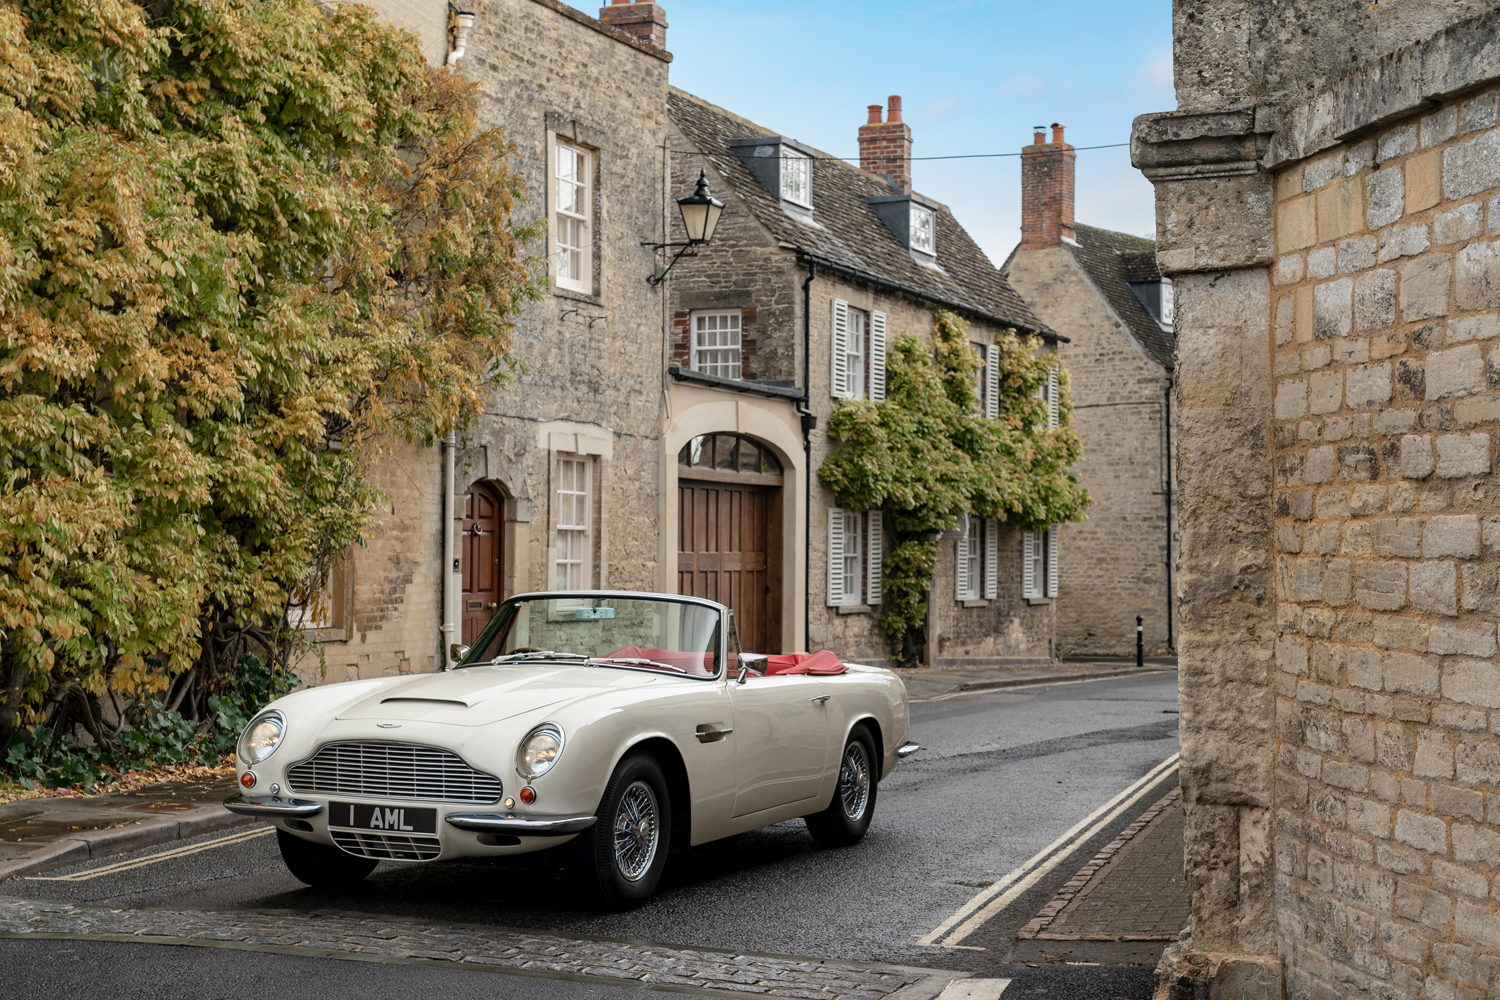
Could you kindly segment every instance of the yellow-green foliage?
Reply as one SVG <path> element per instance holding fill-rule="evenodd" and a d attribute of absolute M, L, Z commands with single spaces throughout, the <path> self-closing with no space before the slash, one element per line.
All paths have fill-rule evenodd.
<path fill-rule="evenodd" d="M 300 0 L 50 0 L 0 6 L 0 538 L 0 739 L 80 696 L 157 691 L 190 667 L 213 672 L 216 656 L 247 635 L 283 650 L 288 596 L 363 534 L 375 498 L 364 473 L 381 440 L 431 438 L 475 414 L 506 365 L 514 315 L 535 287 L 523 245 L 533 234 L 509 221 L 519 186 L 497 132 L 476 130 L 477 97 L 460 76 L 429 70 L 412 37 L 380 23 L 361 5 L 316 6 Z"/>
<path fill-rule="evenodd" d="M 882 402 L 845 401 L 833 412 L 829 434 L 843 446 L 820 467 L 819 476 L 841 505 L 858 509 L 883 508 L 898 543 L 885 557 L 882 629 L 898 643 L 922 623 L 936 558 L 935 534 L 955 527 L 963 513 L 1009 520 L 1040 531 L 1051 523 L 1081 521 L 1089 498 L 1070 469 L 1082 450 L 1070 422 L 1071 404 L 1066 373 L 1060 370 L 1060 427 L 1048 429 L 1048 404 L 1037 395 L 1057 363 L 1056 355 L 1035 354 L 1035 342 L 1022 342 L 1011 329 L 998 336 L 998 418 L 982 417 L 975 377 L 983 362 L 967 341 L 967 322 L 949 311 L 937 311 L 931 344 L 905 332 L 888 350 L 886 399 Z"/>

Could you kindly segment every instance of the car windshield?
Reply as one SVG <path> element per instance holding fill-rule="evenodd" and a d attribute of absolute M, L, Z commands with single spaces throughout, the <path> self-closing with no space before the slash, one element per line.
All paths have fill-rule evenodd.
<path fill-rule="evenodd" d="M 505 602 L 463 665 L 548 659 L 587 661 L 588 665 L 634 669 L 647 669 L 707 678 L 718 675 L 720 612 L 712 607 L 660 598 L 582 595 L 515 599 Z"/>

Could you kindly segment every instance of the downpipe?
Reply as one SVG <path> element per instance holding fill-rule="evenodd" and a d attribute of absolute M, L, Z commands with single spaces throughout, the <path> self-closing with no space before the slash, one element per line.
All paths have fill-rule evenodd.
<path fill-rule="evenodd" d="M 810 630 L 812 582 L 810 575 L 811 501 L 812 488 L 811 433 L 817 423 L 817 416 L 810 411 L 810 309 L 811 286 L 816 277 L 817 263 L 807 259 L 808 275 L 802 286 L 804 302 L 803 395 L 796 405 L 796 411 L 800 416 L 804 447 L 804 599 L 804 647 L 811 652 Z"/>
<path fill-rule="evenodd" d="M 454 550 L 453 524 L 455 515 L 456 432 L 450 431 L 442 439 L 445 463 L 443 502 L 443 556 L 441 571 L 443 575 L 442 594 L 442 656 L 445 670 L 452 670 L 451 650 L 456 629 L 454 619 L 454 598 L 456 561 Z"/>

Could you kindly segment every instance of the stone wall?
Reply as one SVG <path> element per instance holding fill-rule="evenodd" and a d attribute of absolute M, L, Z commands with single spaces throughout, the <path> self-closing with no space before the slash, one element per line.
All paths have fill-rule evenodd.
<path fill-rule="evenodd" d="M 1500 259 L 1500 130 L 1496 126 L 1500 92 L 1492 90 L 1412 118 L 1361 142 L 1341 145 L 1277 175 L 1274 456 L 1276 469 L 1278 814 L 1277 872 L 1288 982 L 1300 988 L 1334 979 L 1408 995 L 1500 990 L 1500 919 L 1490 898 L 1500 809 L 1500 716 L 1496 639 L 1500 594 L 1500 502 L 1491 475 L 1500 419 Z M 1324 922 L 1331 912 L 1341 917 L 1331 941 Z"/>
<path fill-rule="evenodd" d="M 1059 550 L 1060 569 L 1057 614 L 1057 651 L 1060 656 L 1134 656 L 1136 639 L 1135 616 L 1143 616 L 1148 656 L 1169 653 L 1168 558 L 1166 487 L 1166 392 L 1170 375 L 1146 353 L 1081 269 L 1069 250 L 1059 242 L 1049 248 L 1019 248 L 1007 266 L 1007 277 L 1041 319 L 1070 338 L 1058 349 L 1070 379 L 1074 406 L 1073 421 L 1084 451 L 1076 469 L 1092 500 L 1085 523 L 1063 525 Z"/>
<path fill-rule="evenodd" d="M 962 662 L 981 664 L 1050 660 L 1054 626 L 1054 605 L 1049 601 L 1031 604 L 1021 597 L 1021 531 L 1006 525 L 999 541 L 998 597 L 994 600 L 959 603 L 955 595 L 956 539 L 949 537 L 939 542 L 928 627 L 928 648 L 938 664 Z M 888 343 L 908 332 L 930 341 L 934 319 L 932 306 L 820 272 L 811 293 L 810 408 L 819 420 L 813 436 L 811 468 L 815 470 L 837 446 L 824 432 L 837 401 L 829 395 L 831 300 L 841 298 L 857 309 L 886 311 Z M 891 645 L 878 626 L 878 608 L 854 613 L 826 605 L 827 511 L 836 504 L 831 493 L 814 478 L 808 538 L 813 593 L 809 617 L 809 648 L 829 648 L 858 661 L 885 665 L 891 657 Z M 972 342 L 992 343 L 996 331 L 984 323 L 971 319 L 968 336 Z M 895 544 L 887 528 L 887 551 Z"/>
<path fill-rule="evenodd" d="M 1492 524 L 1500 513 L 1491 480 L 1500 407 L 1489 351 L 1500 331 L 1500 186 L 1495 3 L 1332 6 L 1295 1 L 1272 8 L 1219 0 L 1176 6 L 1177 111 L 1137 118 L 1132 158 L 1157 185 L 1159 264 L 1177 283 L 1180 417 L 1182 762 L 1193 936 L 1168 950 L 1158 971 L 1159 996 L 1476 997 L 1500 994 L 1500 916 L 1494 879 L 1500 824 L 1500 668 L 1495 659 L 1500 566 Z M 1295 79 L 1253 82 L 1275 40 Z"/>
<path fill-rule="evenodd" d="M 645 283 L 653 258 L 638 243 L 661 232 L 661 150 L 666 134 L 667 68 L 670 56 L 555 0 L 490 0 L 481 9 L 460 68 L 480 86 L 482 124 L 501 127 L 514 149 L 510 161 L 526 184 L 514 218 L 524 224 L 547 216 L 551 138 L 561 136 L 595 150 L 595 281 L 590 295 L 551 288 L 526 307 L 514 335 L 515 371 L 475 424 L 459 432 L 455 537 L 461 528 L 462 496 L 473 482 L 488 481 L 502 493 L 504 502 L 504 595 L 552 587 L 557 456 L 561 451 L 588 455 L 593 463 L 595 547 L 590 584 L 640 590 L 662 590 L 660 467 L 665 358 L 662 297 Z M 340 585 L 347 600 L 338 630 L 298 667 L 309 680 L 335 680 L 439 669 L 444 665 L 442 541 L 443 454 L 440 447 L 399 446 L 372 473 L 388 497 L 364 548 L 349 552 Z M 383 0 L 375 8 L 402 25 L 409 4 Z M 451 615 L 456 622 L 459 574 L 452 574 Z"/>

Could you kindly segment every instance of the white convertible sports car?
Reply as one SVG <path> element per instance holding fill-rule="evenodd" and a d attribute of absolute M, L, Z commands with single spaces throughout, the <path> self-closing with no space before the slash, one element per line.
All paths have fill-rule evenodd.
<path fill-rule="evenodd" d="M 254 718 L 238 742 L 239 793 L 225 807 L 274 822 L 283 858 L 296 878 L 316 886 L 362 880 L 380 860 L 425 861 L 524 853 L 563 845 L 570 879 L 578 890 L 612 909 L 637 905 L 655 890 L 672 844 L 695 845 L 800 816 L 818 842 L 835 847 L 860 841 L 872 820 L 879 780 L 917 746 L 907 742 L 908 706 L 904 684 L 891 670 L 841 663 L 831 652 L 769 657 L 739 651 L 732 611 L 710 600 L 658 594 L 581 591 L 525 594 L 506 600 L 470 650 L 456 646 L 452 671 L 332 684 L 304 690 L 275 701 Z"/>

